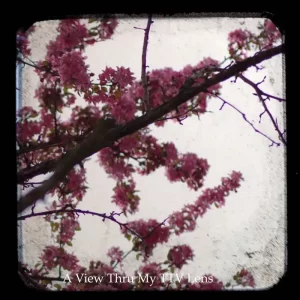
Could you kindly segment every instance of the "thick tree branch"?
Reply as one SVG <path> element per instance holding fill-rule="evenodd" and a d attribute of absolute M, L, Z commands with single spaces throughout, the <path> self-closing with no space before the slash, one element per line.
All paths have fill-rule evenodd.
<path fill-rule="evenodd" d="M 122 126 L 118 126 L 108 130 L 104 133 L 96 128 L 83 142 L 66 154 L 63 158 L 59 160 L 53 175 L 42 185 L 36 188 L 20 199 L 18 205 L 18 212 L 19 214 L 38 200 L 44 198 L 45 194 L 62 180 L 75 165 L 79 163 L 84 159 L 111 145 L 120 138 L 132 134 L 141 129 L 151 124 L 168 113 L 174 110 L 179 106 L 200 93 L 205 91 L 210 87 L 235 76 L 251 67 L 256 65 L 279 54 L 284 52 L 284 44 L 268 50 L 260 52 L 253 56 L 235 64 L 216 75 L 208 79 L 200 85 L 186 89 L 181 89 L 179 93 L 174 97 L 160 106 L 144 115 L 133 120 Z"/>
<path fill-rule="evenodd" d="M 65 147 L 68 143 L 79 142 L 86 138 L 86 136 L 76 136 L 69 140 L 59 141 L 52 141 L 38 144 L 27 147 L 26 148 L 22 147 L 23 148 L 17 151 L 17 156 L 19 156 L 30 152 L 48 148 L 53 147 Z"/>
<path fill-rule="evenodd" d="M 20 184 L 21 184 L 27 180 L 28 180 L 36 176 L 43 174 L 45 174 L 54 170 L 57 163 L 58 163 L 59 159 L 53 159 L 41 163 L 34 166 L 23 169 L 17 173 L 17 183 Z"/>

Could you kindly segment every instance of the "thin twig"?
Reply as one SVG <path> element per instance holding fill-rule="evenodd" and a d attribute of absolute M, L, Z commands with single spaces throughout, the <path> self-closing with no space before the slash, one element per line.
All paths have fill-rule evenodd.
<path fill-rule="evenodd" d="M 115 265 L 111 267 L 114 268 L 112 269 L 116 268 L 119 263 L 124 260 L 127 256 L 133 252 L 133 249 L 132 249 L 126 253 L 121 259 L 121 261 L 116 261 Z"/>
<path fill-rule="evenodd" d="M 176 119 L 181 117 L 185 115 L 194 109 L 198 106 L 198 103 L 196 104 L 186 111 L 185 112 L 175 116 L 169 117 L 167 117 L 162 119 L 156 120 L 158 121 L 162 121 L 170 119 L 172 119 L 176 118 Z M 181 120 L 183 120 L 182 118 Z"/>
<path fill-rule="evenodd" d="M 255 131 L 256 132 L 262 135 L 271 141 L 273 143 L 269 146 L 271 147 L 274 143 L 277 146 L 281 146 L 279 145 L 281 144 L 276 142 L 265 134 L 260 131 L 247 119 L 246 114 L 241 111 L 233 105 L 228 102 L 221 97 L 213 93 L 210 94 L 212 94 L 218 98 L 222 101 L 223 101 L 223 103 L 219 110 L 223 110 L 222 109 L 225 105 L 226 104 L 233 108 L 234 109 L 241 114 L 244 119 L 247 123 L 251 125 L 251 126 Z"/>
<path fill-rule="evenodd" d="M 105 219 L 108 219 L 116 223 L 120 226 L 120 228 L 124 227 L 125 228 L 134 235 L 138 237 L 139 239 L 143 240 L 149 237 L 159 226 L 163 225 L 168 218 L 167 218 L 150 231 L 147 235 L 143 237 L 139 235 L 139 234 L 132 230 L 127 226 L 127 223 L 122 223 L 115 219 L 115 215 L 120 216 L 122 213 L 111 212 L 110 215 L 106 215 L 106 213 L 103 214 L 89 211 L 88 210 L 74 209 L 72 205 L 68 204 L 64 208 L 56 210 L 51 210 L 37 213 L 33 213 L 25 215 L 18 217 L 17 218 L 18 221 L 22 220 L 26 220 L 26 219 L 39 216 L 46 216 L 52 214 L 62 213 L 66 212 L 67 213 L 69 212 L 74 214 L 74 213 L 78 214 L 80 213 L 86 215 L 90 215 L 97 216 L 102 218 L 102 221 L 105 221 Z"/>
<path fill-rule="evenodd" d="M 152 18 L 152 14 L 150 14 L 148 18 L 147 26 L 145 30 L 143 46 L 142 57 L 142 65 L 141 78 L 144 90 L 144 102 L 145 110 L 148 112 L 150 109 L 149 95 L 148 86 L 148 82 L 146 73 L 147 61 L 146 63 L 147 53 L 147 49 L 149 36 L 150 28 L 151 24 L 153 23 Z"/>
<path fill-rule="evenodd" d="M 270 112 L 265 102 L 266 99 L 263 99 L 262 96 L 263 94 L 266 95 L 256 86 L 261 83 L 261 82 L 257 84 L 254 83 L 243 75 L 239 75 L 240 78 L 245 82 L 254 88 L 265 110 L 263 113 L 266 112 L 269 116 L 274 127 L 277 132 L 278 132 L 280 140 L 284 143 L 285 147 L 287 144 L 287 143 L 283 135 L 284 133 L 280 131 L 277 123 L 274 119 L 274 118 Z M 261 113 L 260 118 L 262 115 Z"/>

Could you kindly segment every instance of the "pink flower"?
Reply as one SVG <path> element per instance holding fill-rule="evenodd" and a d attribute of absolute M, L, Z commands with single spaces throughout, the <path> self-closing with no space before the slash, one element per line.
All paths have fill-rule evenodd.
<path fill-rule="evenodd" d="M 166 166 L 166 174 L 168 178 L 171 182 L 177 181 L 181 181 L 186 182 L 188 186 L 192 189 L 197 190 L 203 185 L 204 176 L 206 176 L 209 166 L 206 160 L 197 158 L 196 154 L 190 153 L 186 153 L 180 157 L 178 161 L 172 164 Z"/>
<path fill-rule="evenodd" d="M 220 281 L 215 277 L 209 274 L 205 274 L 202 278 L 204 278 L 199 282 L 195 283 L 189 286 L 189 289 L 192 290 L 223 290 L 224 288 L 224 286 L 222 282 Z"/>
<path fill-rule="evenodd" d="M 113 69 L 109 67 L 106 67 L 104 71 L 99 75 L 100 84 L 102 85 L 106 85 L 106 84 L 111 82 L 113 79 L 116 73 L 117 72 Z"/>
<path fill-rule="evenodd" d="M 251 273 L 248 271 L 244 269 L 241 270 L 241 271 L 237 273 L 234 277 L 235 281 L 239 284 L 245 286 L 255 287 L 255 282 L 253 277 Z"/>
<path fill-rule="evenodd" d="M 103 166 L 106 172 L 112 177 L 118 180 L 122 180 L 124 177 L 128 177 L 134 172 L 134 168 L 130 165 L 125 163 L 124 158 L 122 158 L 118 155 L 115 155 L 115 154 L 112 149 L 108 148 L 104 148 L 104 149 L 98 152 L 98 160 L 101 166 Z"/>
<path fill-rule="evenodd" d="M 112 202 L 114 203 L 122 209 L 122 211 L 127 211 L 132 214 L 133 213 L 134 213 L 138 210 L 139 200 L 140 202 L 140 197 L 135 194 L 136 193 L 135 188 L 135 182 L 131 179 L 129 183 L 130 184 L 122 182 L 118 182 L 117 185 L 114 189 L 115 194 L 113 196 L 113 200 Z"/>
<path fill-rule="evenodd" d="M 117 262 L 121 262 L 122 258 L 124 254 L 124 252 L 118 247 L 114 247 L 110 248 L 110 249 L 107 254 L 111 259 L 111 264 L 117 261 Z"/>
<path fill-rule="evenodd" d="M 232 43 L 238 43 L 242 45 L 243 45 L 246 40 L 247 40 L 248 36 L 247 32 L 240 29 L 229 33 L 228 40 Z"/>
<path fill-rule="evenodd" d="M 209 57 L 207 57 L 205 58 L 194 67 L 196 69 L 212 66 L 218 66 L 219 64 L 219 62 L 218 61 L 213 59 Z"/>
<path fill-rule="evenodd" d="M 188 245 L 183 245 L 179 246 L 176 246 L 170 249 L 168 254 L 168 258 L 170 261 L 171 265 L 174 265 L 180 270 L 185 263 L 186 265 L 188 260 L 192 260 L 194 256 L 193 251 Z"/>
<path fill-rule="evenodd" d="M 52 246 L 48 246 L 43 250 L 43 254 L 40 257 L 42 261 L 42 262 L 47 269 L 50 270 L 54 268 L 58 265 L 58 260 L 57 258 L 60 254 L 60 250 L 58 247 Z"/>
<path fill-rule="evenodd" d="M 59 264 L 66 270 L 71 271 L 77 268 L 78 267 L 78 263 L 79 261 L 73 254 L 69 254 L 64 251 L 64 252 L 59 258 Z"/>
<path fill-rule="evenodd" d="M 146 290 L 151 290 L 155 289 L 164 285 L 164 284 L 161 279 L 162 277 L 163 271 L 160 265 L 156 263 L 149 263 L 147 264 L 139 267 L 139 272 L 135 270 L 135 276 L 138 276 L 138 274 L 142 275 L 143 277 L 147 275 L 152 278 L 154 278 L 153 282 L 147 281 L 147 280 L 139 282 L 139 289 Z"/>
<path fill-rule="evenodd" d="M 134 101 L 132 96 L 128 93 L 124 94 L 126 95 L 122 95 L 118 102 L 113 106 L 112 110 L 112 114 L 119 124 L 121 124 L 129 121 L 133 119 L 137 110 L 135 101 Z"/>
<path fill-rule="evenodd" d="M 127 86 L 132 84 L 135 77 L 132 76 L 133 74 L 128 67 L 126 70 L 124 67 L 117 67 L 117 69 L 114 76 L 114 82 L 119 85 L 120 88 L 123 88 Z"/>
<path fill-rule="evenodd" d="M 165 144 L 166 158 L 166 163 L 168 164 L 177 159 L 178 155 L 177 150 L 174 144 L 174 143 L 170 142 L 172 143 L 167 143 Z"/>
<path fill-rule="evenodd" d="M 119 147 L 120 151 L 125 152 L 130 152 L 135 150 L 135 149 L 138 145 L 139 144 L 136 136 L 134 135 L 130 135 L 121 139 L 119 143 Z"/>
<path fill-rule="evenodd" d="M 168 227 L 161 225 L 155 220 L 151 219 L 147 221 L 139 219 L 141 220 L 134 221 L 126 224 L 129 228 L 138 234 L 139 236 L 143 238 L 144 243 L 138 244 L 139 250 L 145 254 L 151 255 L 153 250 L 157 244 L 162 243 L 166 243 L 168 240 L 170 235 L 170 231 Z M 124 227 L 121 229 L 123 233 L 127 232 L 127 229 Z M 144 244 L 147 245 L 146 249 Z M 132 234 L 130 232 L 127 233 Z"/>
<path fill-rule="evenodd" d="M 79 222 L 74 219 L 75 218 L 69 217 L 68 218 L 64 218 L 61 222 L 61 226 L 60 241 L 64 243 L 66 243 L 69 241 L 71 241 L 74 235 L 75 231 L 76 228 L 80 228 Z"/>
<path fill-rule="evenodd" d="M 88 37 L 88 31 L 85 25 L 80 23 L 80 21 L 75 19 L 63 19 L 65 20 L 61 20 L 59 25 L 58 30 L 60 34 L 57 39 L 57 43 L 59 44 L 61 49 L 72 49 L 76 46 L 77 46 L 81 43 L 83 43 L 84 39 Z"/>
<path fill-rule="evenodd" d="M 101 39 L 109 39 L 113 34 L 118 24 L 118 22 L 116 18 L 112 17 L 113 18 L 103 18 L 101 22 L 99 31 L 99 35 Z"/>
<path fill-rule="evenodd" d="M 264 26 L 265 30 L 272 32 L 274 32 L 278 30 L 274 24 L 271 20 L 265 20 L 264 22 Z"/>
<path fill-rule="evenodd" d="M 84 62 L 84 59 L 80 53 L 81 52 L 73 51 L 64 54 L 60 60 L 60 64 L 58 67 L 58 72 L 60 76 L 61 82 L 64 85 L 73 85 L 74 83 L 76 89 L 83 91 L 91 87 L 90 78 L 87 71 L 87 67 Z"/>

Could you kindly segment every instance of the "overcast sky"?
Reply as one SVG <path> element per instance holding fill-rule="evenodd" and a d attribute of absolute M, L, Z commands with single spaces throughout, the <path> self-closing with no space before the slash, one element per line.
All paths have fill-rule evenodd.
<path fill-rule="evenodd" d="M 257 133 L 253 129 L 235 110 L 226 105 L 220 112 L 221 101 L 215 98 L 208 103 L 208 110 L 212 112 L 202 115 L 199 121 L 196 116 L 185 120 L 183 126 L 172 122 L 161 128 L 151 126 L 152 134 L 161 141 L 173 141 L 180 152 L 194 152 L 200 157 L 207 159 L 210 167 L 203 189 L 196 192 L 192 191 L 183 183 L 170 183 L 164 174 L 163 168 L 146 177 L 135 176 L 141 202 L 137 214 L 128 217 L 128 221 L 153 218 L 162 221 L 171 213 L 181 209 L 185 203 L 193 203 L 205 188 L 213 188 L 221 183 L 221 177 L 225 177 L 233 170 L 241 172 L 245 180 L 237 192 L 226 198 L 226 205 L 220 209 L 212 208 L 197 222 L 197 230 L 171 238 L 167 245 L 156 247 L 151 261 L 165 261 L 168 249 L 177 244 L 190 244 L 195 252 L 195 258 L 192 263 L 182 269 L 181 273 L 199 276 L 209 273 L 226 282 L 239 270 L 244 267 L 254 274 L 258 288 L 268 287 L 277 282 L 284 269 L 285 196 L 284 147 L 269 147 L 270 141 Z M 235 29 L 246 28 L 253 32 L 258 32 L 256 28 L 260 19 L 211 18 L 207 19 L 194 18 L 154 19 L 150 33 L 147 60 L 148 70 L 171 67 L 175 70 L 180 70 L 187 64 L 195 65 L 207 56 L 221 61 L 227 55 L 228 33 Z M 147 19 L 122 19 L 112 39 L 88 48 L 86 52 L 91 71 L 97 74 L 104 70 L 106 66 L 114 68 L 120 66 L 129 67 L 138 79 L 141 75 L 141 57 L 144 32 L 133 27 L 145 28 Z M 119 227 L 114 223 L 89 216 L 80 216 L 82 231 L 77 233 L 73 242 L 73 249 L 82 264 L 87 266 L 89 261 L 98 259 L 108 263 L 107 250 L 113 246 L 120 246 L 125 252 L 131 250 L 131 244 L 120 234 Z M 222 86 L 221 92 L 224 99 L 237 106 L 257 128 L 277 141 L 278 137 L 266 113 L 259 124 L 259 116 L 263 111 L 263 107 L 249 86 L 240 81 L 232 84 L 229 79 Z M 91 161 L 87 163 L 89 189 L 79 208 L 108 213 L 119 208 L 110 202 L 115 181 L 108 178 L 106 174 L 96 162 L 94 154 Z M 49 244 L 50 234 L 42 218 L 33 218 L 23 223 L 24 258 L 25 262 L 34 263 L 44 245 Z M 253 68 L 246 73 L 247 77 L 255 82 L 260 82 L 266 74 L 266 81 L 259 87 L 267 93 L 284 97 L 282 56 L 279 55 L 261 64 L 266 68 L 258 72 Z M 56 21 L 38 22 L 36 31 L 32 37 L 32 60 L 38 60 L 44 57 L 46 43 L 55 36 Z M 36 100 L 33 96 L 38 83 L 38 78 L 29 67 L 25 67 L 23 78 L 23 104 L 37 106 Z M 277 117 L 280 128 L 284 125 L 282 106 L 274 100 L 266 102 L 272 113 Z M 140 263 L 136 261 L 135 254 L 131 254 L 125 260 L 123 269 L 130 276 Z M 253 258 L 249 258 L 245 252 L 254 252 Z M 42 204 L 36 210 L 43 210 Z M 119 219 L 124 221 L 125 217 Z"/>

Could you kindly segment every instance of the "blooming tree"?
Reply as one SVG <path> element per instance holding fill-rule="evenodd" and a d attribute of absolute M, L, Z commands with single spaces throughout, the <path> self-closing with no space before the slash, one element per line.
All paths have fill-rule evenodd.
<path fill-rule="evenodd" d="M 41 82 L 34 95 L 39 103 L 39 111 L 25 105 L 17 113 L 17 144 L 18 184 L 25 188 L 34 188 L 18 199 L 18 221 L 30 218 L 44 218 L 56 236 L 56 244 L 45 247 L 40 255 L 36 265 L 32 266 L 19 262 L 19 274 L 29 286 L 41 289 L 90 290 L 188 289 L 197 290 L 216 290 L 229 289 L 236 285 L 241 286 L 255 287 L 255 282 L 251 273 L 245 269 L 237 270 L 232 282 L 222 282 L 211 274 L 203 274 L 207 280 L 190 283 L 186 277 L 173 283 L 165 274 L 175 274 L 196 256 L 191 246 L 186 244 L 171 247 L 164 262 L 152 262 L 151 257 L 155 248 L 168 241 L 172 235 L 179 235 L 196 230 L 197 219 L 207 213 L 213 205 L 220 207 L 225 206 L 225 199 L 238 190 L 244 177 L 237 169 L 225 175 L 218 186 L 202 190 L 193 204 L 184 205 L 181 210 L 173 212 L 163 220 L 154 219 L 130 221 L 130 216 L 138 211 L 140 200 L 133 174 L 147 176 L 159 168 L 165 168 L 165 174 L 170 182 L 183 182 L 192 190 L 197 191 L 201 189 L 210 166 L 207 160 L 194 153 L 180 153 L 173 142 L 160 143 L 150 132 L 148 125 L 162 127 L 168 122 L 183 122 L 186 118 L 206 114 L 207 100 L 217 98 L 241 115 L 257 133 L 262 135 L 274 145 L 286 144 L 285 131 L 281 129 L 267 107 L 267 99 L 282 102 L 286 100 L 268 94 L 244 74 L 248 68 L 255 67 L 259 70 L 258 64 L 284 52 L 284 46 L 281 42 L 281 34 L 270 19 L 259 25 L 259 35 L 246 30 L 237 29 L 228 35 L 228 57 L 221 62 L 209 57 L 203 58 L 196 66 L 188 65 L 178 72 L 168 67 L 147 72 L 147 47 L 152 19 L 150 15 L 146 24 L 142 54 L 142 79 L 135 78 L 130 69 L 123 66 L 115 68 L 108 67 L 99 74 L 91 73 L 85 61 L 85 49 L 112 37 L 118 24 L 117 18 L 113 17 L 85 20 L 66 19 L 59 22 L 56 39 L 48 43 L 46 58 L 34 63 L 30 58 L 29 36 L 34 30 L 34 26 L 25 32 L 17 32 L 17 63 L 33 67 Z M 120 234 L 132 242 L 132 250 L 142 262 L 132 281 L 116 282 L 108 279 L 110 273 L 124 277 L 127 273 L 117 272 L 116 268 L 128 254 L 116 245 L 106 252 L 110 262 L 91 261 L 89 266 L 81 266 L 75 253 L 70 252 L 66 246 L 72 246 L 72 239 L 80 227 L 80 214 L 90 214 L 115 223 L 120 227 Z M 222 82 L 231 78 L 239 79 L 252 87 L 278 134 L 279 140 L 274 140 L 254 126 L 241 111 L 222 97 Z M 76 207 L 84 199 L 87 187 L 85 163 L 92 154 L 97 154 L 97 162 L 115 182 L 112 201 L 117 207 L 118 212 L 102 213 L 81 210 Z M 34 212 L 35 204 L 47 195 L 55 199 L 44 212 Z M 33 183 L 30 179 L 53 171 L 50 178 L 41 183 Z M 73 109 L 69 120 L 63 121 L 59 116 L 67 108 Z M 61 269 L 68 271 L 73 280 L 65 280 L 61 275 Z M 138 280 L 139 276 L 153 276 L 154 282 Z M 77 105 L 78 95 L 86 101 L 85 108 Z M 122 214 L 129 218 L 127 223 L 119 222 L 118 217 Z M 85 279 L 91 276 L 104 279 L 91 283 Z M 59 273 L 57 277 L 48 276 L 54 269 Z M 31 208 L 31 213 L 23 214 L 26 208 Z"/>

